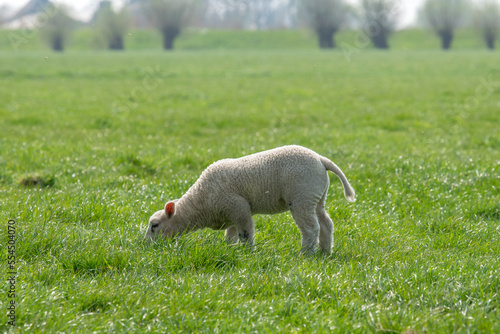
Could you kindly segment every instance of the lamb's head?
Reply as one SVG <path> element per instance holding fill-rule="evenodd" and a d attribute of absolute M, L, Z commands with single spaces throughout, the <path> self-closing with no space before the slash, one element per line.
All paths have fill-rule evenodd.
<path fill-rule="evenodd" d="M 177 200 L 167 202 L 164 210 L 160 210 L 154 213 L 150 218 L 147 231 L 145 237 L 148 239 L 153 241 L 160 237 L 166 238 L 170 238 L 181 233 L 182 233 L 182 223 L 180 223 L 179 218 L 176 214 L 175 204 Z"/>

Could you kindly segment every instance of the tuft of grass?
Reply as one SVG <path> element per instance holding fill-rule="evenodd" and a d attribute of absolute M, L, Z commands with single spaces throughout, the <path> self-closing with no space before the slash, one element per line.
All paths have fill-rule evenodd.
<path fill-rule="evenodd" d="M 37 187 L 40 188 L 53 187 L 55 184 L 55 177 L 51 176 L 42 176 L 38 174 L 32 174 L 34 175 L 30 175 L 23 177 L 19 180 L 19 184 L 24 187 L 29 188 L 33 188 Z"/>
<path fill-rule="evenodd" d="M 80 305 L 79 310 L 84 313 L 94 313 L 103 312 L 107 310 L 112 307 L 111 302 L 105 294 L 99 293 L 94 293 L 96 294 L 86 295 L 81 297 Z"/>
<path fill-rule="evenodd" d="M 125 155 L 121 155 L 117 158 L 116 163 L 118 166 L 122 168 L 124 173 L 128 175 L 136 175 L 147 174 L 151 175 L 155 174 L 156 170 L 155 169 L 150 162 L 144 161 L 132 154 L 127 154 Z"/>
<path fill-rule="evenodd" d="M 500 205 L 497 203 L 492 203 L 489 205 L 485 205 L 473 210 L 469 213 L 469 217 L 472 219 L 482 219 L 494 221 L 500 221 Z"/>

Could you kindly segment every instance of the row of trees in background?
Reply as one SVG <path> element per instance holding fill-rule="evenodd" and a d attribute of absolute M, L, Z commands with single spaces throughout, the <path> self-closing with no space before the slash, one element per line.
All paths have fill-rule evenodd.
<path fill-rule="evenodd" d="M 189 21 L 193 8 L 194 10 L 195 0 L 150 0 L 144 3 L 143 10 L 145 15 L 150 19 L 152 24 L 160 31 L 163 37 L 163 47 L 167 50 L 173 49 L 173 44 L 175 39 Z M 101 40 L 109 49 L 120 50 L 124 48 L 124 39 L 132 23 L 132 17 L 126 6 L 118 10 L 114 10 L 109 1 L 102 1 L 92 20 L 92 24 L 98 32 Z M 40 27 L 40 35 L 54 51 L 63 51 L 66 42 L 70 34 L 79 23 L 72 19 L 66 6 L 49 4 L 43 11 L 44 20 Z"/>
<path fill-rule="evenodd" d="M 163 46 L 165 50 L 169 50 L 173 49 L 174 41 L 189 22 L 198 4 L 196 0 L 147 0 L 142 3 L 141 9 L 146 17 L 154 27 L 158 29 L 163 38 Z M 99 8 L 95 14 L 92 23 L 97 30 L 102 41 L 109 49 L 119 50 L 124 48 L 124 39 L 131 25 L 132 19 L 131 14 L 125 6 L 119 10 L 113 9 L 110 1 L 102 1 Z M 68 8 L 62 5 L 55 5 L 51 4 L 44 10 L 43 14 L 46 18 L 44 23 L 40 28 L 41 37 L 46 41 L 53 50 L 58 51 L 62 51 L 70 33 L 77 25 L 76 21 L 71 18 Z"/>
<path fill-rule="evenodd" d="M 401 13 L 400 1 L 394 0 L 361 0 L 361 7 L 358 15 L 353 15 L 354 11 L 342 0 L 303 0 L 302 5 L 302 12 L 310 26 L 316 33 L 320 47 L 330 48 L 335 47 L 334 36 L 348 21 L 352 22 L 357 20 L 365 37 L 370 40 L 376 48 L 385 49 L 389 48 L 388 38 L 395 31 L 399 14 Z M 440 38 L 443 49 L 449 49 L 452 43 L 455 30 L 466 21 L 468 15 L 473 11 L 475 23 L 489 48 L 493 50 L 500 28 L 500 5 L 495 0 L 484 0 L 475 8 L 466 0 L 427 0 L 421 9 L 419 15 L 421 20 L 433 29 Z"/>
<path fill-rule="evenodd" d="M 213 15 L 220 21 L 230 18 L 240 18 L 243 26 L 259 29 L 269 28 L 275 22 L 279 21 L 290 28 L 296 27 L 298 22 L 302 22 L 311 28 L 317 36 L 319 47 L 324 48 L 336 48 L 335 34 L 344 28 L 359 29 L 363 38 L 372 42 L 375 47 L 383 49 L 389 48 L 389 39 L 396 29 L 402 11 L 400 0 L 361 0 L 357 8 L 342 0 L 129 0 L 130 4 L 137 5 L 148 23 L 153 26 L 162 34 L 164 50 L 173 49 L 175 40 L 186 26 L 196 18 L 198 22 L 212 18 L 210 22 L 214 24 Z M 452 44 L 454 33 L 459 26 L 463 25 L 470 13 L 474 11 L 474 21 L 489 48 L 493 49 L 500 29 L 500 6 L 496 0 L 483 0 L 477 5 L 473 6 L 469 0 L 426 0 L 419 13 L 419 18 L 435 31 L 440 38 L 443 49 L 449 49 Z M 119 10 L 113 9 L 109 1 L 102 1 L 100 7 L 94 16 L 92 23 L 109 49 L 123 49 L 125 36 L 132 22 L 132 17 L 127 6 Z M 44 11 L 44 20 L 40 27 L 40 33 L 54 50 L 63 51 L 65 42 L 75 22 L 70 16 L 67 8 L 50 4 Z"/>
<path fill-rule="evenodd" d="M 398 12 L 397 2 L 389 0 L 361 0 L 361 13 L 356 14 L 353 8 L 349 6 L 342 0 L 310 0 L 301 2 L 301 13 L 318 37 L 319 46 L 322 48 L 333 48 L 336 44 L 334 38 L 335 34 L 349 22 L 360 20 L 362 30 L 366 37 L 370 39 L 375 47 L 384 49 L 389 48 L 388 39 L 392 32 L 395 30 Z"/>

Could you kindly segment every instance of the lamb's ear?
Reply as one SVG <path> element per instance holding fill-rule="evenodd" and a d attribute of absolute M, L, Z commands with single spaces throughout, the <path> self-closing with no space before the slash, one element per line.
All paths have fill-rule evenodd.
<path fill-rule="evenodd" d="M 169 201 L 165 206 L 165 212 L 168 218 L 169 218 L 174 214 L 175 210 L 175 205 L 174 201 Z"/>

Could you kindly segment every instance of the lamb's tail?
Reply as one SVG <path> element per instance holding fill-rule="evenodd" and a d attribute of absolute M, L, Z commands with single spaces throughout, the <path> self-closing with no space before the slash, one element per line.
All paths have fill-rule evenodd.
<path fill-rule="evenodd" d="M 351 186 L 340 168 L 334 163 L 328 159 L 322 156 L 321 155 L 320 159 L 323 165 L 326 169 L 331 171 L 337 175 L 341 181 L 343 185 L 345 198 L 350 202 L 354 202 L 355 200 L 355 192 L 353 188 Z"/>

